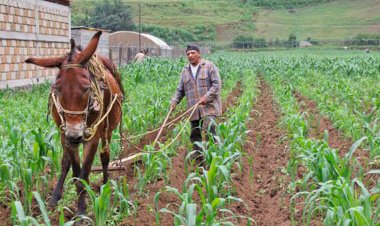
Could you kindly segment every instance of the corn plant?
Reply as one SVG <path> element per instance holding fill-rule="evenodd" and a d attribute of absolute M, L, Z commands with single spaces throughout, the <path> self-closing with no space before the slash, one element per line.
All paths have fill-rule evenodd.
<path fill-rule="evenodd" d="M 89 195 L 92 204 L 92 208 L 95 219 L 93 223 L 87 216 L 83 219 L 91 222 L 95 225 L 100 225 L 117 224 L 121 217 L 129 215 L 131 213 L 130 208 L 134 208 L 133 203 L 129 199 L 129 190 L 124 177 L 122 181 L 120 185 L 114 180 L 110 180 L 105 184 L 101 186 L 99 195 L 97 195 L 95 191 L 93 191 L 86 181 L 82 180 L 81 181 L 84 185 L 86 191 Z M 117 214 L 119 218 L 113 219 L 113 214 Z M 113 202 L 110 201 L 113 196 Z"/>
<path fill-rule="evenodd" d="M 240 100 L 239 105 L 235 108 L 231 108 L 227 114 L 231 114 L 230 120 L 217 126 L 216 137 L 209 136 L 209 141 L 196 143 L 201 147 L 203 155 L 205 159 L 205 167 L 200 167 L 193 173 L 189 174 L 182 188 L 182 192 L 179 192 L 176 188 L 168 187 L 157 193 L 155 197 L 156 209 L 156 223 L 159 224 L 159 213 L 168 213 L 174 215 L 174 225 L 198 225 L 203 224 L 207 225 L 220 224 L 232 224 L 231 219 L 235 219 L 240 217 L 247 218 L 236 214 L 226 208 L 230 202 L 243 202 L 239 198 L 231 196 L 231 176 L 232 166 L 238 162 L 242 155 L 242 146 L 244 142 L 246 130 L 244 123 L 248 119 L 252 104 L 252 100 L 254 96 L 254 92 L 246 92 Z M 175 194 L 181 202 L 176 211 L 168 207 L 159 209 L 158 204 L 159 197 L 162 192 L 170 192 Z M 193 199 L 194 193 L 198 194 L 200 201 L 197 202 Z M 185 159 L 189 159 L 194 152 L 189 152 Z M 255 84 L 254 80 L 250 80 L 247 84 L 251 85 Z M 253 77 L 247 76 L 247 80 Z M 253 220 L 248 217 L 250 223 Z"/>
<path fill-rule="evenodd" d="M 333 224 L 338 225 L 377 225 L 379 217 L 378 204 L 379 194 L 380 190 L 374 190 L 373 192 L 369 192 L 365 187 L 360 180 L 354 178 L 351 182 L 341 177 L 336 180 L 330 180 L 320 184 L 322 185 L 317 189 L 311 192 L 306 192 L 304 219 L 305 219 L 304 223 L 310 225 L 312 215 L 320 210 L 324 210 L 326 213 L 324 224 L 329 225 Z M 360 190 L 356 190 L 355 186 L 358 186 Z"/>
<path fill-rule="evenodd" d="M 360 179 L 351 179 L 355 174 L 362 171 L 361 167 L 354 157 L 354 153 L 360 144 L 368 138 L 364 137 L 355 142 L 347 153 L 343 158 L 339 157 L 336 150 L 330 148 L 327 143 L 328 135 L 326 132 L 324 140 L 308 139 L 307 135 L 304 131 L 308 124 L 303 115 L 298 112 L 299 108 L 292 95 L 286 81 L 290 77 L 292 83 L 293 81 L 297 88 L 304 79 L 293 80 L 294 76 L 287 74 L 286 80 L 282 75 L 275 78 L 271 77 L 267 77 L 275 91 L 279 103 L 284 114 L 284 120 L 290 134 L 291 144 L 291 157 L 288 168 L 293 180 L 293 187 L 300 183 L 296 179 L 296 170 L 300 164 L 304 165 L 306 169 L 306 173 L 303 177 L 303 185 L 302 190 L 294 195 L 292 199 L 292 207 L 299 197 L 304 197 L 305 201 L 303 217 L 304 224 L 311 224 L 312 217 L 324 214 L 324 224 L 329 225 L 374 225 L 378 218 L 378 204 L 376 200 L 379 192 L 375 189 L 370 196 Z M 362 193 L 358 196 L 356 192 L 355 185 L 361 189 Z M 335 109 L 328 109 L 335 112 L 338 107 L 334 105 Z M 354 169 L 359 166 L 358 172 Z M 347 118 L 342 118 L 339 120 L 344 120 Z"/>
<path fill-rule="evenodd" d="M 13 203 L 12 210 L 12 215 L 13 225 L 17 225 L 18 224 L 22 226 L 37 225 L 39 225 L 38 221 L 33 217 L 29 216 L 26 215 L 22 205 L 20 201 L 16 201 Z"/>

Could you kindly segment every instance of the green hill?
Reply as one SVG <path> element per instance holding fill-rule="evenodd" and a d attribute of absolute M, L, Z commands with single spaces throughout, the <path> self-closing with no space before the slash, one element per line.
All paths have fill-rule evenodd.
<path fill-rule="evenodd" d="M 380 30 L 380 0 L 291 0 L 287 1 L 279 0 L 252 0 L 210 1 L 192 0 L 184 1 L 146 0 L 138 1 L 123 1 L 131 7 L 134 22 L 138 24 L 138 14 L 139 2 L 141 7 L 141 21 L 146 32 L 152 32 L 155 27 L 154 34 L 169 41 L 183 41 L 183 39 L 195 39 L 195 41 L 204 41 L 230 42 L 238 35 L 249 35 L 255 37 L 262 37 L 268 40 L 277 38 L 282 39 L 287 39 L 290 33 L 296 34 L 298 40 L 310 37 L 317 40 L 334 39 L 340 40 L 350 38 L 357 34 L 377 34 Z M 77 26 L 75 19 L 81 17 L 86 13 L 91 17 L 91 10 L 96 2 L 101 0 L 74 0 L 72 4 L 73 24 Z M 168 33 L 174 34 L 169 37 Z M 196 36 L 191 36 L 193 32 Z"/>
<path fill-rule="evenodd" d="M 255 23 L 256 29 L 253 33 L 257 36 L 268 38 L 276 37 L 285 38 L 289 33 L 293 33 L 298 37 L 303 38 L 310 37 L 318 39 L 343 39 L 350 38 L 357 34 L 379 34 L 380 30 L 380 0 L 340 0 L 332 2 L 311 6 L 290 10 L 267 10 L 261 11 L 255 19 Z"/>

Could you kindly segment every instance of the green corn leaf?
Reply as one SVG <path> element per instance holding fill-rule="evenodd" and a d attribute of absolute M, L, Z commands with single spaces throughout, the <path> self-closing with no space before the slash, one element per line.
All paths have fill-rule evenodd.
<path fill-rule="evenodd" d="M 350 160 L 352 157 L 354 153 L 361 144 L 363 141 L 368 139 L 369 138 L 365 136 L 355 142 L 351 147 L 345 157 L 348 160 Z"/>
<path fill-rule="evenodd" d="M 34 197 L 35 197 L 36 200 L 39 205 L 40 210 L 43 216 L 45 224 L 49 226 L 51 225 L 50 219 L 49 218 L 48 213 L 46 209 L 45 205 L 41 198 L 40 194 L 37 192 L 32 192 Z"/>
<path fill-rule="evenodd" d="M 195 226 L 196 224 L 196 216 L 197 218 L 196 210 L 196 206 L 197 208 L 196 204 L 192 203 L 193 204 L 187 204 L 186 207 L 186 213 L 187 225 L 190 226 Z"/>

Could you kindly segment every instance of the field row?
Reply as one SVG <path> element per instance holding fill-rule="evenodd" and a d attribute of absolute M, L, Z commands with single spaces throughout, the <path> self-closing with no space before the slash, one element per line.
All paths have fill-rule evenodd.
<path fill-rule="evenodd" d="M 380 165 L 379 90 L 380 65 L 377 57 L 350 55 L 339 56 L 339 52 L 322 56 L 307 56 L 297 53 L 285 54 L 280 52 L 251 54 L 231 53 L 216 54 L 210 57 L 219 68 L 223 83 L 222 98 L 226 104 L 226 111 L 219 119 L 216 140 L 211 139 L 203 143 L 204 166 L 196 167 L 191 160 L 191 144 L 188 137 L 189 127 L 185 121 L 178 122 L 165 134 L 159 145 L 163 151 L 156 152 L 151 145 L 144 145 L 148 136 L 132 138 L 131 142 L 147 151 L 138 164 L 127 165 L 127 172 L 113 172 L 109 183 L 102 187 L 98 173 L 91 176 L 92 186 L 85 187 L 89 195 L 88 221 L 95 225 L 114 224 L 157 224 L 166 225 L 233 224 L 266 224 L 286 222 L 290 224 L 308 224 L 322 222 L 326 225 L 375 225 L 379 223 L 380 195 L 379 172 Z M 0 153 L 4 156 L 0 161 L 0 201 L 7 207 L 1 217 L 15 224 L 72 224 L 76 196 L 75 187 L 70 181 L 66 183 L 64 197 L 55 210 L 46 210 L 45 203 L 60 171 L 61 147 L 57 130 L 51 120 L 46 121 L 47 99 L 51 84 L 45 84 L 28 90 L 0 91 L 0 120 L 4 122 L 0 128 Z M 166 116 L 171 98 L 177 85 L 181 69 L 186 60 L 151 59 L 142 64 L 129 65 L 121 70 L 126 97 L 123 107 L 124 134 L 129 137 L 144 133 L 158 127 Z M 120 135 L 115 131 L 111 145 L 111 158 L 130 155 L 134 146 L 124 141 L 125 153 L 120 153 Z M 181 103 L 175 115 L 185 110 L 185 104 Z M 273 205 L 281 207 L 285 203 L 285 209 L 272 209 Z M 100 165 L 97 158 L 94 164 Z"/>

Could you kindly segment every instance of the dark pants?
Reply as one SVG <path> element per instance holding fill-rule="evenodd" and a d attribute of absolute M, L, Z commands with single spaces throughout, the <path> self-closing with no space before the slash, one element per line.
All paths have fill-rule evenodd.
<path fill-rule="evenodd" d="M 202 142 L 202 131 L 203 129 L 206 133 L 206 138 L 208 141 L 210 135 L 214 136 L 216 131 L 216 129 L 215 116 L 207 116 L 199 120 L 197 120 L 191 121 L 191 130 L 190 139 L 193 144 L 193 149 L 195 152 L 195 150 L 199 151 L 202 149 L 197 145 L 194 143 L 196 142 Z"/>

